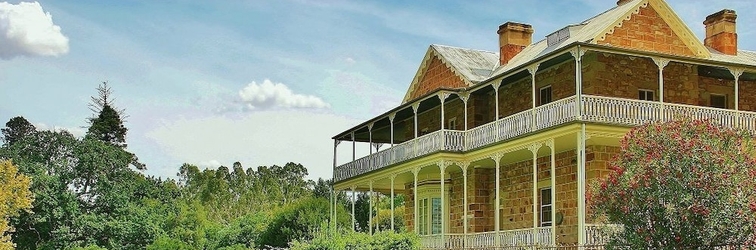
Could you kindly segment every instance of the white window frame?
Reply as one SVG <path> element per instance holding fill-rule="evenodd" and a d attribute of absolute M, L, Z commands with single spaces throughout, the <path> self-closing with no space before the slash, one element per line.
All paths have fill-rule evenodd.
<path fill-rule="evenodd" d="M 640 89 L 638 90 L 639 94 L 639 100 L 648 101 L 655 101 L 655 92 L 654 90 L 646 89 Z M 640 98 L 641 93 L 643 93 L 644 97 L 645 98 Z M 651 98 L 650 100 L 648 99 L 649 95 L 649 93 Z"/>
<path fill-rule="evenodd" d="M 418 216 L 418 221 L 419 235 L 430 235 L 439 234 L 441 232 L 433 233 L 433 199 L 441 199 L 440 184 L 427 184 L 418 187 Z M 442 217 L 439 217 L 437 222 L 441 223 L 441 219 L 445 215 L 445 225 L 441 224 L 441 230 L 445 230 L 448 231 L 449 227 L 449 193 L 451 186 L 447 184 L 445 186 L 446 190 L 443 204 L 446 208 L 447 215 L 441 214 L 441 209 L 439 208 L 438 212 Z"/>
<path fill-rule="evenodd" d="M 551 226 L 554 222 L 554 218 L 550 218 L 550 220 L 548 221 L 544 221 L 544 208 L 549 208 L 549 217 L 551 217 L 551 212 L 554 208 L 553 203 L 554 205 L 554 201 L 550 199 L 552 198 L 550 193 L 554 190 L 549 186 L 550 187 L 546 187 L 539 189 L 540 198 L 539 215 L 539 226 L 542 227 Z M 547 196 L 550 201 L 549 204 L 544 204 L 544 198 L 546 198 Z M 548 190 L 548 194 L 544 196 L 544 191 L 545 191 Z"/>
<path fill-rule="evenodd" d="M 544 105 L 552 102 L 553 100 L 553 90 L 552 85 L 548 85 L 539 89 L 539 105 Z M 544 93 L 543 91 L 545 90 L 548 89 L 548 102 L 544 102 Z"/>
<path fill-rule="evenodd" d="M 446 129 L 457 130 L 457 117 L 454 117 L 450 119 L 449 118 L 448 123 Z"/>

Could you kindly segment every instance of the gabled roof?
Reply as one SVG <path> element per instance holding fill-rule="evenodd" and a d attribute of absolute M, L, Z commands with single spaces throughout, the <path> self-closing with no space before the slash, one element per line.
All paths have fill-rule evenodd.
<path fill-rule="evenodd" d="M 499 55 L 493 52 L 432 44 L 428 49 L 420 66 L 402 102 L 406 103 L 422 78 L 428 65 L 434 56 L 440 59 L 452 72 L 469 86 L 471 86 L 489 78 L 497 65 L 499 60 Z"/>
<path fill-rule="evenodd" d="M 638 13 L 640 9 L 651 5 L 659 14 L 663 20 L 668 23 L 678 37 L 685 41 L 687 47 L 691 49 L 698 57 L 705 58 L 711 58 L 711 53 L 671 8 L 664 0 L 633 0 L 629 2 L 610 9 L 598 15 L 588 19 L 578 24 L 568 25 L 570 34 L 568 39 L 562 41 L 555 45 L 549 46 L 546 38 L 527 47 L 510 61 L 508 64 L 498 68 L 493 75 L 497 75 L 522 65 L 540 56 L 567 46 L 576 42 L 580 42 L 596 44 L 599 41 L 604 39 L 608 34 L 612 34 L 615 28 L 621 26 L 624 21 L 630 20 L 631 16 Z"/>

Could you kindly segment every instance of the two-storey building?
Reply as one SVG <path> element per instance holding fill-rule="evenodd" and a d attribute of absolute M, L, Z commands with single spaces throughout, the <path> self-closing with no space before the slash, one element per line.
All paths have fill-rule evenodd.
<path fill-rule="evenodd" d="M 756 131 L 756 52 L 738 49 L 735 11 L 725 10 L 709 15 L 703 22 L 707 37 L 701 42 L 664 0 L 620 0 L 615 7 L 582 22 L 566 26 L 533 43 L 531 25 L 511 22 L 501 25 L 498 30 L 500 50 L 495 52 L 435 45 L 429 47 L 401 105 L 334 136 L 335 146 L 352 148 L 352 161 L 338 165 L 334 154 L 334 190 L 339 191 L 370 191 L 392 196 L 406 194 L 405 223 L 408 229 L 421 235 L 425 248 L 493 247 L 511 245 L 600 244 L 602 239 L 586 208 L 587 183 L 608 173 L 607 163 L 618 151 L 619 139 L 633 126 L 655 121 L 665 121 L 681 117 L 713 120 L 723 125 Z M 369 156 L 357 157 L 353 147 L 357 145 L 372 145 Z M 373 145 L 386 145 L 378 151 Z"/>

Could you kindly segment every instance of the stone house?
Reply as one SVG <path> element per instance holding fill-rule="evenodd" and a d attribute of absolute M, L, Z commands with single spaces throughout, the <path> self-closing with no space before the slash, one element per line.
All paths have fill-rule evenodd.
<path fill-rule="evenodd" d="M 713 120 L 723 125 L 756 131 L 756 73 L 756 52 L 738 49 L 735 15 L 733 10 L 723 10 L 708 16 L 704 21 L 706 36 L 701 42 L 664 0 L 620 0 L 615 7 L 577 24 L 568 25 L 533 44 L 533 26 L 509 21 L 498 28 L 500 50 L 496 52 L 436 45 L 429 47 L 401 105 L 334 136 L 334 190 L 339 191 L 361 191 L 378 192 L 392 197 L 400 193 L 406 195 L 405 226 L 421 235 L 424 248 L 481 248 L 512 245 L 601 244 L 602 238 L 587 209 L 585 193 L 590 182 L 607 174 L 607 163 L 619 151 L 619 140 L 631 127 L 654 121 L 664 121 L 682 117 Z M 350 144 L 352 161 L 337 165 L 336 146 Z M 355 143 L 370 143 L 371 153 L 359 159 L 354 152 Z"/>

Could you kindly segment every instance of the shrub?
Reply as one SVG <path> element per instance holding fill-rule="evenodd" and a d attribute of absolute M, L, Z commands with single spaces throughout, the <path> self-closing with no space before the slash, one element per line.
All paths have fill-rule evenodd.
<path fill-rule="evenodd" d="M 624 229 L 611 240 L 610 245 L 624 245 L 634 249 L 684 249 L 702 246 L 753 243 L 756 221 L 756 163 L 754 156 L 753 138 L 747 133 L 717 126 L 708 121 L 689 120 L 651 124 L 638 127 L 630 131 L 621 141 L 621 151 L 609 165 L 610 172 L 608 177 L 595 184 L 588 196 L 590 207 L 604 222 L 624 225 Z"/>
<path fill-rule="evenodd" d="M 294 240 L 312 240 L 313 234 L 321 223 L 330 219 L 330 203 L 327 199 L 310 197 L 302 199 L 290 204 L 288 204 L 276 213 L 264 232 L 260 236 L 257 246 L 270 247 L 286 247 Z M 350 228 L 351 221 L 351 217 L 343 207 L 337 206 L 338 219 L 337 220 L 339 228 Z"/>
<path fill-rule="evenodd" d="M 294 241 L 291 246 L 291 250 L 341 250 L 345 249 L 356 250 L 396 250 L 419 249 L 419 237 L 413 233 L 397 233 L 389 231 L 384 231 L 376 233 L 372 236 L 366 233 L 354 232 L 342 229 L 338 230 L 334 230 L 323 224 L 320 231 L 316 232 L 314 238 L 310 241 Z"/>

